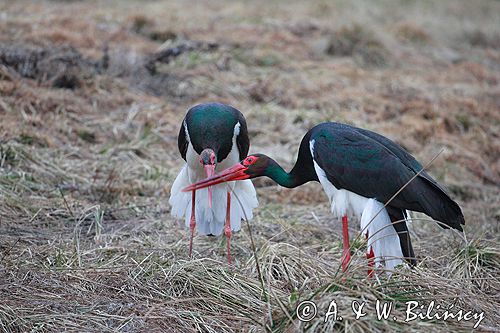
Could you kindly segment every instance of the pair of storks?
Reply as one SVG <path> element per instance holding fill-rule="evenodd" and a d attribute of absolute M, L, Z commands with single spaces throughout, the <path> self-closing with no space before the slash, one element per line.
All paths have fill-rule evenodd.
<path fill-rule="evenodd" d="M 194 230 L 197 225 L 201 234 L 220 235 L 223 231 L 227 239 L 228 262 L 231 262 L 230 249 L 231 232 L 240 230 L 242 218 L 252 219 L 252 209 L 258 206 L 255 189 L 249 179 L 265 175 L 280 185 L 291 189 L 310 181 L 320 182 L 330 201 L 334 215 L 342 218 L 343 244 L 342 269 L 346 271 L 350 258 L 347 216 L 354 215 L 360 217 L 362 231 L 367 238 L 367 256 L 369 265 L 385 266 L 389 270 L 406 260 L 413 266 L 416 262 L 407 227 L 408 210 L 425 213 L 440 223 L 443 228 L 453 228 L 462 231 L 464 220 L 460 207 L 408 152 L 391 140 L 374 132 L 344 124 L 333 122 L 320 123 L 308 131 L 301 142 L 296 163 L 288 174 L 271 158 L 262 154 L 253 154 L 248 156 L 249 140 L 245 118 L 238 110 L 228 105 L 216 103 L 207 103 L 192 107 L 187 113 L 180 129 L 178 140 L 179 150 L 186 163 L 174 182 L 172 187 L 170 201 L 173 216 L 184 218 L 191 231 L 189 251 L 191 257 Z M 232 203 L 232 193 L 238 198 L 237 203 Z"/>

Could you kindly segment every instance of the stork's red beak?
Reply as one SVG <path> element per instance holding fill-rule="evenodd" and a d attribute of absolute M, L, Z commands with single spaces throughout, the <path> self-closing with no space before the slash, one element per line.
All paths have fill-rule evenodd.
<path fill-rule="evenodd" d="M 206 174 L 206 177 L 209 178 L 213 176 L 214 174 L 215 169 L 215 165 L 213 164 L 207 164 L 203 166 Z M 212 188 L 210 185 L 208 188 L 208 200 L 209 208 L 212 208 Z"/>
<path fill-rule="evenodd" d="M 251 177 L 244 172 L 249 168 L 239 163 L 227 169 L 222 171 L 214 176 L 190 185 L 182 189 L 183 192 L 186 192 L 208 187 L 225 182 L 232 181 L 248 179 Z"/>

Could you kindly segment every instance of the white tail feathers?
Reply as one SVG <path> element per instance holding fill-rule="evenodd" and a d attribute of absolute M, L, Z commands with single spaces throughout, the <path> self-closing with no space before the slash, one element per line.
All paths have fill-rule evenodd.
<path fill-rule="evenodd" d="M 177 176 L 171 188 L 171 192 L 169 200 L 169 204 L 171 205 L 171 214 L 175 217 L 183 217 L 185 213 L 188 206 L 190 207 L 191 193 L 180 191 L 186 186 L 190 185 L 188 174 L 188 168 L 185 164 Z"/>
<path fill-rule="evenodd" d="M 232 231 L 239 231 L 241 227 L 241 219 L 245 217 L 250 220 L 253 216 L 252 209 L 258 206 L 258 203 L 254 186 L 250 180 L 241 180 L 243 181 L 232 182 L 216 185 L 212 187 L 212 207 L 210 208 L 208 204 L 208 188 L 197 190 L 195 198 L 196 202 L 196 226 L 198 233 L 218 235 L 222 234 L 226 218 L 227 198 L 227 191 L 233 189 L 231 193 L 231 200 L 230 221 Z M 188 166 L 185 165 L 175 180 L 172 186 L 169 202 L 172 207 L 171 213 L 174 217 L 185 218 L 186 227 L 189 227 L 191 215 L 191 206 L 192 192 L 182 192 L 181 189 L 191 184 L 188 175 Z"/>
<path fill-rule="evenodd" d="M 398 235 L 393 226 L 387 211 L 381 203 L 374 199 L 369 199 L 363 211 L 361 218 L 361 229 L 368 238 L 367 251 L 369 254 L 371 248 L 373 249 L 375 266 L 377 267 L 384 266 L 388 269 L 390 275 L 390 270 L 393 270 L 395 266 L 403 263 L 403 255 Z"/>

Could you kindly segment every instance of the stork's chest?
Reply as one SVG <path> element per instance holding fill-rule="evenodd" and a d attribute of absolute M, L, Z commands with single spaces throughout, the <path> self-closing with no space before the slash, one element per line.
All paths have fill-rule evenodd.
<path fill-rule="evenodd" d="M 191 143 L 189 143 L 186 155 L 186 159 L 189 169 L 189 177 L 191 182 L 196 182 L 206 178 L 206 175 L 203 166 L 200 161 L 200 155 L 196 152 Z M 239 153 L 238 148 L 236 142 L 236 135 L 233 138 L 232 146 L 229 153 L 225 159 L 216 164 L 215 173 L 219 172 L 239 162 Z"/>

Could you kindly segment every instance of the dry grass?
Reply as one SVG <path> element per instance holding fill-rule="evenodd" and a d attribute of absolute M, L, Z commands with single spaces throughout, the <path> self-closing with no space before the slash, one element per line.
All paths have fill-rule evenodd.
<path fill-rule="evenodd" d="M 465 2 L 317 1 L 304 2 L 145 2 L 125 1 L 93 2 L 32 1 L 0 3 L 0 266 L 0 332 L 50 331 L 150 332 L 311 331 L 335 329 L 348 332 L 383 331 L 471 331 L 472 322 L 376 320 L 374 308 L 377 300 L 394 301 L 396 317 L 403 319 L 406 300 L 438 301 L 441 305 L 486 313 L 478 330 L 496 332 L 500 326 L 500 236 L 500 94 L 499 3 L 493 1 Z M 170 187 L 182 163 L 176 147 L 178 127 L 186 109 L 195 103 L 213 100 L 230 103 L 246 114 L 252 142 L 251 151 L 267 153 L 289 168 L 293 164 L 299 141 L 307 129 L 321 121 L 336 120 L 368 128 L 392 137 L 425 163 L 444 147 L 444 151 L 429 171 L 449 189 L 465 211 L 466 225 L 464 236 L 443 230 L 418 214 L 411 231 L 420 265 L 414 270 L 402 268 L 390 278 L 365 279 L 366 263 L 362 241 L 353 242 L 353 262 L 348 274 L 339 274 L 341 249 L 339 223 L 331 217 L 325 195 L 318 184 L 309 184 L 294 190 L 279 188 L 266 179 L 255 180 L 261 204 L 251 224 L 255 253 L 247 226 L 233 238 L 234 268 L 226 265 L 225 239 L 196 236 L 194 259 L 187 259 L 187 233 L 181 222 L 171 219 L 167 202 Z M 314 299 L 321 313 L 315 321 L 300 323 L 294 309 L 300 301 Z M 335 324 L 321 321 L 331 300 L 336 300 L 344 320 Z M 354 301 L 367 301 L 368 315 L 355 321 L 349 305 Z M 351 235 L 357 235 L 356 223 L 351 223 Z"/>

